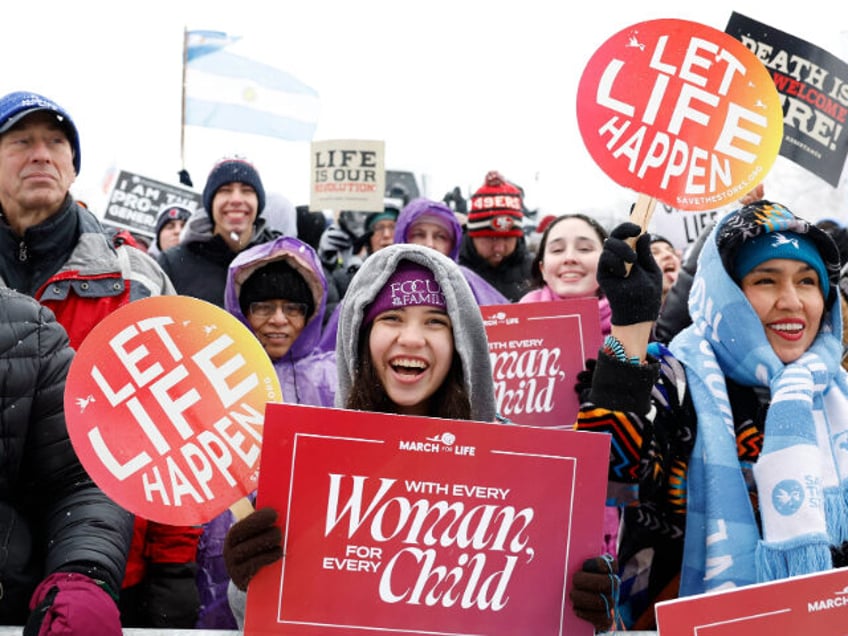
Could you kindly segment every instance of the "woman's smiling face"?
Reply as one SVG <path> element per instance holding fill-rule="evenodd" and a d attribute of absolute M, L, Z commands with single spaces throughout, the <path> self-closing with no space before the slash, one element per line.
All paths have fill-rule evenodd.
<path fill-rule="evenodd" d="M 555 223 L 549 230 L 542 260 L 539 264 L 543 279 L 557 297 L 568 298 L 595 295 L 599 287 L 596 276 L 598 263 L 603 245 L 597 231 L 588 223 L 582 219 L 574 217 L 564 219 Z"/>
<path fill-rule="evenodd" d="M 742 278 L 740 287 L 761 321 L 767 338 L 779 359 L 785 363 L 793 362 L 809 349 L 818 333 L 824 312 L 824 300 L 817 272 L 809 265 L 803 261 L 782 258 L 767 260 L 755 267 Z"/>
<path fill-rule="evenodd" d="M 398 413 L 426 416 L 430 399 L 443 383 L 451 367 L 454 349 L 452 325 L 450 318 L 442 309 L 430 306 L 408 306 L 382 312 L 375 317 L 369 339 L 369 351 L 378 377 L 390 399 L 396 404 Z"/>

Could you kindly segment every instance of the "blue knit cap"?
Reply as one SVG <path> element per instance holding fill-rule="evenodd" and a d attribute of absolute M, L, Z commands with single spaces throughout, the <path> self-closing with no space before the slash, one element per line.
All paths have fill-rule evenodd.
<path fill-rule="evenodd" d="M 823 260 L 815 243 L 809 238 L 803 235 L 792 232 L 770 232 L 755 237 L 743 243 L 736 257 L 734 265 L 734 276 L 739 281 L 753 269 L 765 261 L 773 259 L 789 259 L 804 262 L 814 269 L 817 273 L 824 298 L 828 299 L 830 280 Z"/>
<path fill-rule="evenodd" d="M 65 132 L 72 149 L 75 173 L 79 175 L 81 164 L 81 154 L 79 136 L 76 126 L 67 112 L 59 105 L 43 96 L 30 92 L 18 91 L 0 97 L 0 135 L 6 132 L 27 116 L 38 111 L 47 111 L 54 114 L 61 127 Z"/>

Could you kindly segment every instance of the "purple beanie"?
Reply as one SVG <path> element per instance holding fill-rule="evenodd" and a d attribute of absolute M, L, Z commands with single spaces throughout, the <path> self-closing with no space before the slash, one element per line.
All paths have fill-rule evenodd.
<path fill-rule="evenodd" d="M 395 271 L 389 278 L 372 303 L 366 310 L 363 321 L 363 325 L 369 325 L 378 314 L 391 309 L 409 306 L 431 306 L 446 310 L 446 303 L 444 294 L 439 284 L 430 270 L 424 266 L 405 260 L 399 263 Z"/>

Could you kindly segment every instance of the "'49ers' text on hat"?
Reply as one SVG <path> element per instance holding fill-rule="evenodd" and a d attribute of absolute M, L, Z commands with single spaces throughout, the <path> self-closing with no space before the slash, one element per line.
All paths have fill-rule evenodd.
<path fill-rule="evenodd" d="M 472 237 L 519 237 L 523 235 L 523 205 L 521 191 L 515 186 L 507 182 L 498 171 L 490 171 L 486 176 L 485 184 L 471 196 L 467 224 L 468 234 Z"/>

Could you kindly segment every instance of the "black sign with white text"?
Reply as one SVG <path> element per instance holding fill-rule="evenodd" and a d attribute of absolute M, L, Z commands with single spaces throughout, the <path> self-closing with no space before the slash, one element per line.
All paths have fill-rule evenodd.
<path fill-rule="evenodd" d="M 724 32 L 739 40 L 761 60 L 772 76 L 781 99 L 784 115 L 784 137 L 780 149 L 780 154 L 818 176 L 834 187 L 838 186 L 848 150 L 848 132 L 845 127 L 848 116 L 848 64 L 826 51 L 808 42 L 737 13 L 733 12 Z"/>
<path fill-rule="evenodd" d="M 182 205 L 193 211 L 202 206 L 200 194 L 182 187 L 161 182 L 122 170 L 119 174 L 110 193 L 103 219 L 108 224 L 126 229 L 152 238 L 154 234 L 156 219 L 163 206 L 177 204 Z"/>

